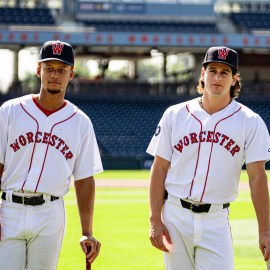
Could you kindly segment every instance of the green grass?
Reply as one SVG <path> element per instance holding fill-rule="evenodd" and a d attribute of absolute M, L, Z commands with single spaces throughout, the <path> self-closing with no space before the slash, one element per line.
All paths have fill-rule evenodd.
<path fill-rule="evenodd" d="M 108 170 L 110 171 L 105 171 L 101 173 L 96 175 L 95 178 L 96 180 L 100 179 L 107 180 L 113 180 L 118 179 L 118 180 L 122 179 L 137 180 L 147 180 L 149 179 L 150 171 L 148 170 Z"/>
<path fill-rule="evenodd" d="M 148 203 L 148 192 L 147 188 L 97 188 L 96 193 L 94 224 L 94 235 L 102 244 L 101 253 L 92 266 L 92 270 L 164 270 L 162 253 L 152 247 L 148 238 L 148 228 L 149 224 L 148 217 L 149 208 Z M 232 203 L 230 210 L 230 221 L 232 228 L 235 257 L 235 270 L 256 270 L 265 269 L 265 264 L 263 261 L 258 245 L 257 223 L 255 215 L 248 190 L 242 190 L 236 202 Z M 66 197 L 67 219 L 68 225 L 58 266 L 58 270 L 84 270 L 84 256 L 79 246 L 80 230 L 80 225 L 78 217 L 74 190 L 73 187 Z M 146 180 L 149 176 L 149 171 L 109 171 L 99 175 L 95 179 L 129 179 L 137 179 Z M 247 181 L 246 173 L 243 172 L 243 181 Z"/>
<path fill-rule="evenodd" d="M 239 197 L 236 202 L 232 203 L 230 209 L 230 222 L 232 230 L 233 238 L 234 249 L 235 259 L 235 270 L 256 270 L 265 269 L 265 263 L 259 249 L 258 240 L 258 230 L 257 221 L 251 200 L 249 191 L 240 191 Z"/>

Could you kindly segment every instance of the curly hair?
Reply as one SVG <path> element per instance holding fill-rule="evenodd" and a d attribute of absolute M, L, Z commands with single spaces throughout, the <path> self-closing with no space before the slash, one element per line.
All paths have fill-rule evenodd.
<path fill-rule="evenodd" d="M 235 76 L 236 76 L 236 82 L 234 86 L 231 86 L 230 92 L 230 96 L 232 99 L 236 99 L 239 96 L 242 85 L 242 79 L 239 72 L 238 74 L 236 70 L 232 69 L 232 75 Z M 198 82 L 197 88 L 197 92 L 200 94 L 203 94 L 204 87 L 204 83 L 201 79 L 201 77 L 200 75 Z M 207 65 L 203 67 L 205 71 L 207 66 Z"/>

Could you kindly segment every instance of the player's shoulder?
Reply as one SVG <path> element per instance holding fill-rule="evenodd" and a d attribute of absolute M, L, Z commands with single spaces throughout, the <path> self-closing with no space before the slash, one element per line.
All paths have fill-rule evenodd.
<path fill-rule="evenodd" d="M 15 108 L 20 106 L 20 99 L 23 97 L 14 97 L 16 98 L 12 98 L 4 102 L 1 106 L 1 110 L 10 110 L 11 108 Z"/>
<path fill-rule="evenodd" d="M 251 127 L 255 125 L 263 124 L 264 122 L 263 118 L 261 116 L 246 105 L 239 102 L 233 101 L 237 104 L 235 105 L 238 106 L 242 109 L 239 110 L 240 114 L 240 118 L 239 116 L 240 121 L 246 123 L 246 124 L 251 126 Z"/>
<path fill-rule="evenodd" d="M 190 110 L 192 111 L 195 110 L 198 103 L 198 98 L 197 98 L 181 102 L 174 105 L 172 105 L 165 110 L 164 115 L 166 117 L 173 120 L 174 119 L 185 117 L 186 117 L 186 113 Z"/>
<path fill-rule="evenodd" d="M 71 110 L 75 112 L 76 112 L 76 116 L 79 121 L 85 123 L 85 124 L 89 124 L 92 125 L 92 122 L 89 116 L 76 105 L 72 103 L 72 102 L 68 100 L 67 105 L 69 108 Z"/>
<path fill-rule="evenodd" d="M 171 113 L 177 113 L 182 110 L 185 110 L 188 102 L 193 102 L 193 100 L 189 100 L 191 101 L 186 101 L 175 104 L 168 107 L 165 111 L 165 112 L 170 114 Z"/>
<path fill-rule="evenodd" d="M 250 108 L 246 105 L 237 101 L 234 101 L 236 108 L 236 109 L 241 108 L 240 112 L 246 117 L 249 118 L 255 118 L 260 117 L 258 113 L 255 112 Z"/>

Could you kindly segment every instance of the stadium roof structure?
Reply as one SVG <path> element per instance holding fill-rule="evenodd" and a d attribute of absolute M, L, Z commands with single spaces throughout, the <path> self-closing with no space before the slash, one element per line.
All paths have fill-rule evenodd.
<path fill-rule="evenodd" d="M 240 3 L 244 1 L 222 1 L 204 0 L 200 1 L 174 0 L 167 1 L 121 0 L 98 0 L 94 1 L 84 0 L 73 0 L 71 1 L 62 1 L 62 11 L 51 10 L 55 21 L 53 25 L 39 25 L 31 25 L 0 23 L 0 49 L 7 48 L 15 50 L 31 46 L 41 46 L 45 41 L 58 39 L 72 44 L 77 54 L 101 57 L 134 58 L 132 59 L 149 57 L 153 48 L 168 54 L 175 54 L 186 51 L 199 53 L 212 46 L 223 45 L 242 50 L 268 52 L 270 47 L 270 31 L 242 32 L 229 26 L 225 21 L 223 29 L 220 29 L 220 21 L 224 16 L 218 16 L 225 4 Z M 160 31 L 151 29 L 151 23 L 160 21 L 161 25 L 168 23 L 190 23 L 194 25 L 189 32 L 188 27 L 183 31 L 179 28 L 173 26 L 170 32 L 164 28 Z M 217 29 L 204 30 L 195 24 L 200 22 L 218 25 Z M 137 30 L 129 29 L 130 24 L 125 27 L 125 23 L 137 22 L 142 25 L 149 23 L 150 27 L 142 27 Z M 118 28 L 105 28 L 117 22 L 121 23 Z M 95 27 L 95 22 L 103 24 L 104 28 Z M 35 9 L 43 12 L 46 7 Z M 264 8 L 267 1 L 261 1 Z M 18 15 L 21 8 L 15 8 Z M 230 6 L 232 13 L 235 6 Z M 10 13 L 12 8 L 6 8 Z M 26 7 L 21 10 L 26 11 Z M 221 8 L 218 12 L 217 7 Z"/>
<path fill-rule="evenodd" d="M 269 50 L 270 46 L 270 35 L 238 34 L 228 33 L 230 34 L 215 34 L 181 33 L 150 33 L 146 32 L 142 33 L 124 32 L 99 32 L 80 29 L 65 28 L 61 29 L 55 28 L 39 30 L 36 26 L 35 29 L 19 27 L 14 26 L 7 29 L 0 29 L 0 48 L 19 48 L 31 46 L 39 46 L 48 40 L 59 40 L 71 43 L 76 48 L 78 53 L 84 54 L 103 55 L 116 55 L 125 57 L 131 55 L 139 57 L 149 55 L 152 48 L 157 48 L 161 51 L 166 51 L 172 54 L 188 50 L 197 52 L 205 48 L 213 46 L 223 45 L 237 49 L 262 50 Z"/>

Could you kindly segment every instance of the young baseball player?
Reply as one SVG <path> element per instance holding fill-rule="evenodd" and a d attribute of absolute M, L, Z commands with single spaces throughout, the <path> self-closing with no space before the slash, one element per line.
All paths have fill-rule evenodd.
<path fill-rule="evenodd" d="M 198 98 L 171 107 L 166 110 L 149 145 L 147 152 L 154 156 L 154 162 L 151 170 L 150 183 L 150 239 L 153 246 L 163 251 L 166 270 L 208 270 L 212 269 L 227 270 L 234 270 L 234 260 L 232 238 L 229 221 L 229 204 L 236 199 L 242 166 L 245 162 L 249 180 L 252 200 L 257 216 L 259 232 L 259 244 L 264 260 L 268 260 L 270 249 L 269 197 L 265 164 L 270 158 L 270 142 L 268 130 L 260 116 L 235 100 L 239 94 L 241 86 L 240 78 L 238 72 L 238 55 L 236 51 L 226 47 L 210 47 L 206 53 L 199 80 L 198 91 L 202 95 Z"/>
<path fill-rule="evenodd" d="M 0 107 L 0 167 L 2 198 L 0 214 L 2 229 L 0 245 L 0 269 L 13 270 L 51 270 L 56 269 L 64 234 L 66 220 L 64 206 L 63 196 L 67 194 L 73 175 L 82 232 L 80 244 L 82 249 L 85 254 L 87 247 L 91 246 L 91 252 L 87 254 L 88 262 L 93 262 L 99 253 L 101 244 L 93 236 L 92 227 L 95 189 L 94 174 L 98 173 L 103 171 L 101 160 L 92 123 L 86 114 L 64 98 L 67 85 L 74 75 L 74 57 L 72 45 L 57 40 L 45 42 L 41 49 L 37 69 L 37 76 L 42 81 L 39 94 L 28 95 L 8 101 Z"/>

